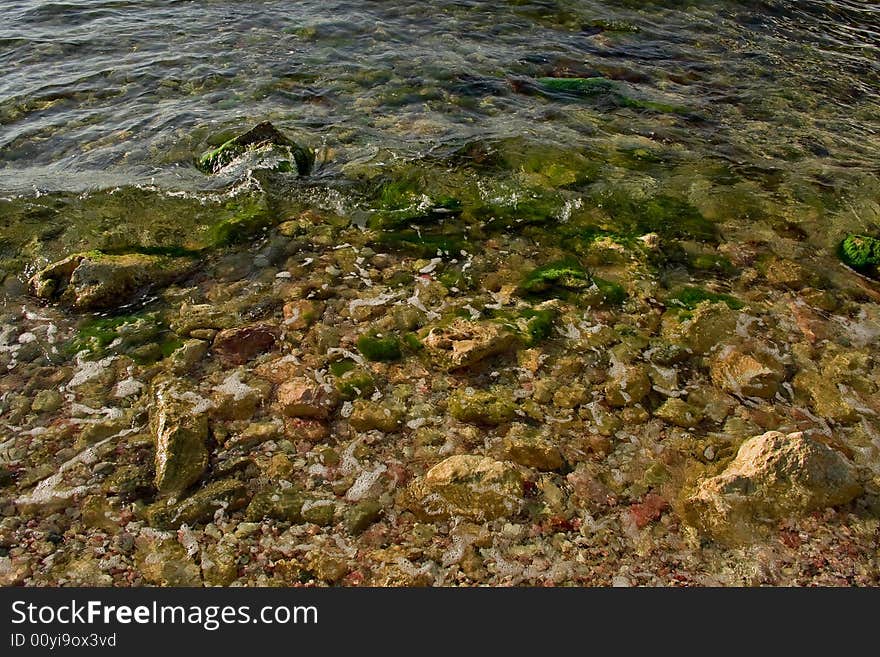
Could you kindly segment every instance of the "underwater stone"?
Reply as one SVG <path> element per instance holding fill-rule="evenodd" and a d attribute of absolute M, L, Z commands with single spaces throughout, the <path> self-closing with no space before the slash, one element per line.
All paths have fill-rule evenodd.
<path fill-rule="evenodd" d="M 780 362 L 766 354 L 757 353 L 753 354 L 743 352 L 738 347 L 728 346 L 717 353 L 710 363 L 710 374 L 714 383 L 724 391 L 735 394 L 770 399 L 776 394 L 780 383 L 785 378 L 785 370 Z"/>
<path fill-rule="evenodd" d="M 216 512 L 222 508 L 230 512 L 244 507 L 248 500 L 246 487 L 243 483 L 235 479 L 211 482 L 182 501 L 176 502 L 165 500 L 153 504 L 147 511 L 147 518 L 152 526 L 168 530 L 179 528 L 181 524 L 193 525 L 210 522 Z"/>
<path fill-rule="evenodd" d="M 278 389 L 277 398 L 283 414 L 290 417 L 326 419 L 335 409 L 339 401 L 339 395 L 335 389 L 328 384 L 320 384 L 313 379 L 302 378 L 284 383 Z"/>
<path fill-rule="evenodd" d="M 353 403 L 352 411 L 349 421 L 354 430 L 362 432 L 376 430 L 386 433 L 392 433 L 397 431 L 402 427 L 405 416 L 405 409 L 392 401 L 377 402 L 362 400 L 358 400 Z"/>
<path fill-rule="evenodd" d="M 462 319 L 457 319 L 448 325 L 431 329 L 424 341 L 424 345 L 432 359 L 441 367 L 450 371 L 471 366 L 491 356 L 506 352 L 516 344 L 516 335 L 499 324 L 488 322 L 472 322 Z"/>
<path fill-rule="evenodd" d="M 150 414 L 151 429 L 156 443 L 155 464 L 155 484 L 160 493 L 177 494 L 194 484 L 207 469 L 208 455 L 206 444 L 208 432 L 207 408 L 199 408 L 201 399 L 195 391 L 186 389 L 174 382 L 162 381 L 154 384 L 153 403 Z"/>
<path fill-rule="evenodd" d="M 471 388 L 460 388 L 454 391 L 449 400 L 449 411 L 452 416 L 460 421 L 469 423 L 496 426 L 511 421 L 515 416 L 516 407 L 512 392 L 508 389 L 496 387 L 490 390 L 475 390 Z"/>
<path fill-rule="evenodd" d="M 31 291 L 39 298 L 55 301 L 78 310 L 93 310 L 114 309 L 136 300 L 151 290 L 165 286 L 185 276 L 194 269 L 194 261 L 190 259 L 146 254 L 109 255 L 95 251 L 74 254 L 45 268 L 33 276 L 29 282 Z"/>
<path fill-rule="evenodd" d="M 424 477 L 414 482 L 408 490 L 413 512 L 428 519 L 437 520 L 458 516 L 480 522 L 516 515 L 523 506 L 523 477 L 514 465 L 475 455 L 457 455 L 440 462 L 429 470 Z"/>
<path fill-rule="evenodd" d="M 237 366 L 243 364 L 259 355 L 272 349 L 280 334 L 279 328 L 262 322 L 248 326 L 226 329 L 218 333 L 213 340 L 212 350 L 224 364 Z"/>
<path fill-rule="evenodd" d="M 560 469 L 565 463 L 559 448 L 544 435 L 521 424 L 514 424 L 505 439 L 503 445 L 503 450 L 507 459 L 524 466 L 544 471 L 551 471 Z"/>

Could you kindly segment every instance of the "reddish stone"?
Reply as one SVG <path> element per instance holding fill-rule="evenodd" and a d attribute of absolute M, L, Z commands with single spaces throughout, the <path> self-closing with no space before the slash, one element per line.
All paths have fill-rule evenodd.
<path fill-rule="evenodd" d="M 668 502 L 661 496 L 655 493 L 648 493 L 641 502 L 631 505 L 629 511 L 638 529 L 643 528 L 652 522 L 657 520 L 668 507 Z"/>
<path fill-rule="evenodd" d="M 272 349 L 280 335 L 279 328 L 268 324 L 260 323 L 248 326 L 228 329 L 219 332 L 214 339 L 212 349 L 224 364 L 236 366 L 243 364 L 259 355 Z"/>

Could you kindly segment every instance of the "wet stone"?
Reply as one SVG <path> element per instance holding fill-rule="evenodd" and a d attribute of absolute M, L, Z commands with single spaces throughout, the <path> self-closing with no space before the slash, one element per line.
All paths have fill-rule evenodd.
<path fill-rule="evenodd" d="M 72 255 L 43 269 L 30 279 L 30 290 L 38 297 L 59 302 L 78 310 L 97 310 L 117 308 L 135 300 L 149 291 L 167 285 L 191 272 L 195 263 L 190 259 L 140 254 L 108 255 L 98 252 L 91 252 Z"/>
<path fill-rule="evenodd" d="M 153 390 L 153 402 L 150 414 L 150 425 L 156 444 L 155 467 L 155 484 L 160 493 L 177 494 L 195 483 L 206 470 L 208 459 L 206 441 L 208 437 L 208 423 L 207 408 L 198 393 L 176 382 L 164 380 L 156 383 Z"/>
<path fill-rule="evenodd" d="M 216 511 L 223 509 L 232 512 L 245 506 L 248 501 L 247 490 L 243 483 L 235 479 L 212 482 L 180 501 L 163 500 L 155 503 L 147 509 L 147 518 L 152 526 L 162 529 L 176 529 L 182 524 L 193 525 L 206 523 L 211 521 Z"/>
<path fill-rule="evenodd" d="M 277 399 L 282 413 L 288 417 L 326 419 L 335 409 L 339 402 L 339 394 L 331 385 L 319 383 L 313 379 L 299 378 L 280 385 L 277 392 Z"/>
<path fill-rule="evenodd" d="M 679 398 L 669 398 L 655 411 L 654 415 L 659 418 L 676 426 L 684 428 L 692 428 L 697 426 L 703 419 L 703 414 L 701 409 Z"/>
<path fill-rule="evenodd" d="M 235 366 L 243 364 L 272 349 L 280 335 L 279 329 L 275 326 L 263 323 L 259 323 L 248 326 L 226 329 L 219 332 L 213 340 L 212 350 L 224 364 Z"/>
<path fill-rule="evenodd" d="M 449 370 L 454 370 L 471 366 L 489 357 L 509 351 L 516 344 L 516 336 L 501 325 L 489 322 L 471 322 L 461 319 L 457 319 L 447 326 L 431 329 L 423 341 L 428 352 L 439 366 Z"/>
<path fill-rule="evenodd" d="M 493 426 L 503 424 L 512 420 L 515 416 L 516 407 L 512 392 L 508 389 L 498 387 L 487 390 L 476 390 L 472 388 L 460 388 L 454 391 L 449 400 L 449 412 L 456 419 L 463 422 Z"/>
<path fill-rule="evenodd" d="M 395 402 L 391 401 L 376 402 L 363 400 L 356 400 L 353 404 L 349 422 L 354 429 L 361 432 L 377 430 L 387 433 L 392 433 L 401 429 L 405 415 L 405 409 Z"/>
<path fill-rule="evenodd" d="M 550 439 L 549 432 L 543 433 L 521 424 L 513 424 L 504 440 L 503 449 L 506 459 L 524 466 L 546 471 L 553 471 L 561 468 L 565 463 L 559 449 Z"/>
<path fill-rule="evenodd" d="M 769 399 L 776 395 L 780 382 L 785 378 L 784 368 L 780 362 L 767 354 L 757 353 L 746 353 L 733 346 L 729 346 L 720 350 L 711 361 L 710 370 L 712 381 L 721 389 L 732 394 Z"/>
<path fill-rule="evenodd" d="M 424 477 L 414 482 L 409 489 L 413 512 L 428 519 L 444 519 L 456 516 L 480 522 L 505 517 L 511 517 L 517 514 L 523 505 L 523 477 L 512 464 L 496 461 L 487 457 L 471 455 L 460 455 L 448 458 L 431 468 Z"/>

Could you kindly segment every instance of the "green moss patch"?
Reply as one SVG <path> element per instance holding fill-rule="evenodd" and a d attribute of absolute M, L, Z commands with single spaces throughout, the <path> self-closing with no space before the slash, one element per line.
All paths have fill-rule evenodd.
<path fill-rule="evenodd" d="M 688 310 L 693 310 L 701 303 L 705 301 L 713 302 L 723 302 L 733 310 L 740 310 L 744 305 L 741 301 L 730 295 L 710 292 L 701 288 L 691 286 L 680 289 L 668 298 L 667 303 Z"/>
<path fill-rule="evenodd" d="M 402 353 L 399 340 L 394 336 L 381 336 L 377 334 L 367 334 L 361 336 L 357 342 L 358 349 L 364 357 L 368 360 L 376 362 L 393 362 L 401 359 Z"/>
<path fill-rule="evenodd" d="M 857 271 L 876 277 L 880 274 L 880 239 L 862 235 L 849 235 L 839 245 L 838 254 L 843 263 Z"/>

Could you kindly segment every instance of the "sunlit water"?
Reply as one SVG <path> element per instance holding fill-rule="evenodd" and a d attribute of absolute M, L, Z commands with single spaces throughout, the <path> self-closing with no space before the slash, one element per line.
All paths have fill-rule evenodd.
<path fill-rule="evenodd" d="M 880 218 L 877 176 L 880 160 L 880 4 L 864 2 L 675 2 L 516 1 L 358 2 L 258 2 L 139 0 L 48 2 L 6 0 L 0 7 L 0 192 L 7 196 L 155 184 L 159 189 L 194 191 L 221 187 L 233 181 L 206 177 L 193 162 L 215 139 L 267 119 L 321 153 L 316 180 L 327 189 L 340 188 L 358 165 L 451 155 L 473 141 L 520 137 L 530 144 L 579 152 L 604 167 L 599 177 L 646 189 L 674 189 L 705 211 L 709 198 L 723 208 L 729 191 L 764 214 L 789 222 L 814 222 L 808 232 L 833 220 L 849 229 L 870 230 Z M 647 111 L 532 92 L 534 79 L 544 76 L 600 76 L 615 80 L 627 97 L 680 109 L 674 112 Z M 711 218 L 736 221 L 756 214 L 739 206 Z"/>

